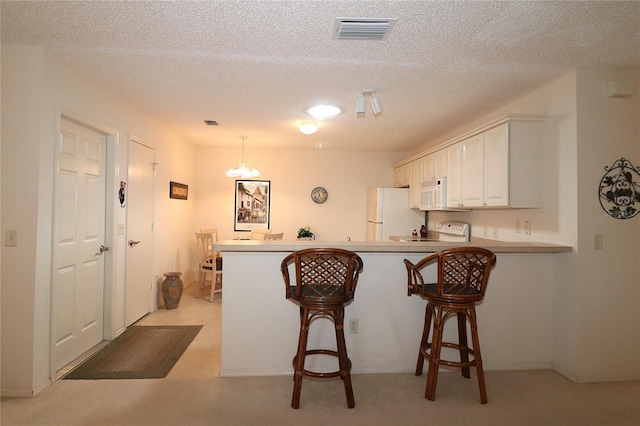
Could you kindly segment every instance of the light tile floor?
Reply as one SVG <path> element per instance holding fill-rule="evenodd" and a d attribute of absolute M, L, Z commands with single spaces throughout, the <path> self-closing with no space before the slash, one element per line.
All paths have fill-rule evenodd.
<path fill-rule="evenodd" d="M 185 288 L 178 308 L 174 309 L 160 308 L 154 312 L 147 315 L 137 322 L 136 325 L 202 325 L 204 326 L 168 375 L 167 378 L 205 378 L 218 377 L 221 365 L 221 328 L 222 306 L 222 294 L 219 293 L 215 295 L 213 302 L 209 302 L 210 286 L 205 286 L 202 291 L 201 298 L 196 298 L 198 283 L 193 283 Z"/>

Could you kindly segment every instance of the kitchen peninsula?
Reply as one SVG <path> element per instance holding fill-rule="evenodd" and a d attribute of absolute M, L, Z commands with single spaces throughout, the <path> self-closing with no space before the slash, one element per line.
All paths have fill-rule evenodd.
<path fill-rule="evenodd" d="M 364 269 L 360 277 L 354 300 L 345 310 L 345 323 L 357 318 L 357 333 L 346 333 L 348 352 L 353 364 L 353 373 L 414 372 L 424 317 L 425 301 L 415 296 L 407 297 L 407 275 L 403 260 L 417 261 L 430 253 L 456 246 L 481 246 L 494 251 L 499 258 L 492 273 L 484 302 L 477 308 L 480 334 L 485 369 L 517 369 L 550 368 L 552 364 L 552 299 L 554 258 L 572 251 L 572 247 L 541 243 L 518 243 L 472 238 L 470 243 L 422 242 L 293 241 L 249 241 L 229 240 L 217 242 L 214 247 L 224 255 L 222 326 L 222 355 L 221 376 L 283 375 L 292 373 L 292 358 L 295 353 L 299 329 L 299 308 L 286 299 L 280 268 L 281 261 L 289 252 L 310 247 L 338 247 L 357 252 L 363 259 Z M 309 348 L 334 345 L 333 328 L 328 320 L 318 319 L 309 336 Z M 335 370 L 334 360 L 323 357 L 310 357 L 307 361 L 309 367 L 318 370 Z M 453 329 L 444 331 L 447 338 L 455 336 Z"/>

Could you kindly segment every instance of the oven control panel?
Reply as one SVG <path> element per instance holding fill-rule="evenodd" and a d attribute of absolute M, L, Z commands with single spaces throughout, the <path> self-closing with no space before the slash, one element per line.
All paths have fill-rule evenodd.
<path fill-rule="evenodd" d="M 463 237 L 465 241 L 469 241 L 470 235 L 470 225 L 464 222 L 450 221 L 444 221 L 446 222 L 437 223 L 435 230 L 439 232 L 441 236 L 441 241 L 443 236 L 448 235 L 452 236 Z"/>

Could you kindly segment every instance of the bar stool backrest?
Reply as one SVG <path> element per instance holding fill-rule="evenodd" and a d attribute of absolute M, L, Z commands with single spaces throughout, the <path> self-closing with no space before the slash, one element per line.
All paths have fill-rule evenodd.
<path fill-rule="evenodd" d="M 460 247 L 437 252 L 424 258 L 415 265 L 405 259 L 408 275 L 408 295 L 415 294 L 425 298 L 436 298 L 454 303 L 477 302 L 484 297 L 491 270 L 497 261 L 494 253 L 486 249 L 475 247 Z M 431 264 L 437 264 L 437 283 L 425 283 L 421 270 Z"/>
<path fill-rule="evenodd" d="M 344 303 L 353 299 L 359 275 L 363 268 L 363 263 L 360 257 L 355 253 L 347 250 L 335 248 L 311 248 L 297 251 L 290 254 L 282 260 L 281 267 L 286 289 L 286 297 L 296 300 L 323 304 Z M 295 279 L 292 283 L 288 266 L 293 263 L 295 267 Z"/>

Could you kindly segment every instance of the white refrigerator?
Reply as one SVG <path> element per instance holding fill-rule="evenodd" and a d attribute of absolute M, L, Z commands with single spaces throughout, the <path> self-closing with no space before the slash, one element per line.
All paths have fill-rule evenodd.
<path fill-rule="evenodd" d="M 369 190 L 368 195 L 367 220 L 367 241 L 389 241 L 389 236 L 410 236 L 414 229 L 419 232 L 421 225 L 425 225 L 425 212 L 409 208 L 409 189 L 405 188 L 374 188 Z"/>

